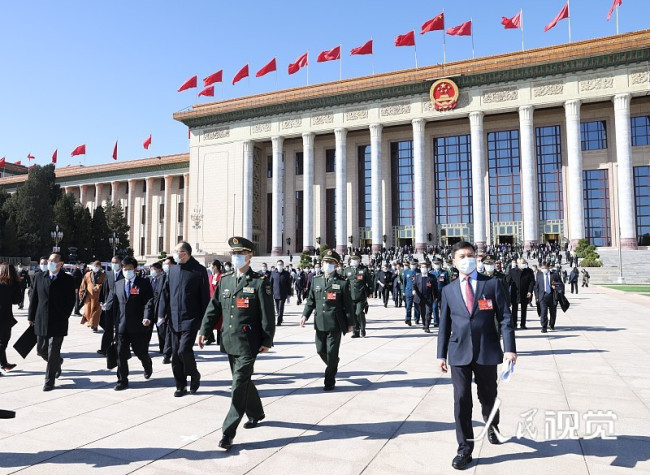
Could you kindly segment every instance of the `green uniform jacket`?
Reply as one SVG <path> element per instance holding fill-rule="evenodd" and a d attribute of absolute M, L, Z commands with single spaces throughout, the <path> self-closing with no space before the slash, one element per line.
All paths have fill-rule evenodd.
<path fill-rule="evenodd" d="M 223 316 L 221 350 L 232 355 L 245 355 L 256 356 L 261 346 L 272 347 L 275 330 L 275 310 L 271 286 L 268 278 L 249 269 L 238 283 L 234 272 L 224 273 L 208 305 L 201 325 L 200 334 L 204 336 L 212 330 Z"/>
<path fill-rule="evenodd" d="M 344 270 L 344 274 L 350 285 L 351 297 L 354 302 L 364 301 L 367 300 L 368 295 L 372 294 L 374 286 L 369 270 L 366 266 L 360 265 L 357 267 L 349 266 Z"/>
<path fill-rule="evenodd" d="M 314 277 L 308 294 L 303 312 L 303 317 L 308 320 L 313 311 L 316 311 L 315 322 L 315 326 L 318 331 L 333 331 L 340 330 L 344 335 L 347 331 L 348 327 L 353 326 L 353 316 L 354 312 L 349 282 L 334 272 L 330 277 L 328 282 L 323 274 Z"/>

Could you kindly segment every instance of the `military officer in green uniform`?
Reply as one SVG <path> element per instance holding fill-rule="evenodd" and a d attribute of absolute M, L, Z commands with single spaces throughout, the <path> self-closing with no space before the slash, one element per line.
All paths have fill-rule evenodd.
<path fill-rule="evenodd" d="M 203 348 L 206 336 L 221 321 L 221 350 L 227 353 L 232 374 L 231 405 L 222 427 L 223 436 L 218 446 L 229 451 L 238 426 L 245 414 L 249 420 L 243 426 L 247 429 L 255 428 L 265 416 L 259 394 L 251 379 L 257 354 L 266 352 L 272 347 L 275 330 L 275 313 L 273 296 L 269 279 L 263 274 L 258 274 L 249 267 L 254 247 L 252 242 L 242 237 L 231 237 L 227 243 L 231 246 L 233 270 L 223 275 L 205 312 L 198 338 L 198 347 Z"/>
<path fill-rule="evenodd" d="M 325 373 L 324 390 L 329 391 L 335 388 L 335 377 L 337 372 L 339 359 L 339 349 L 342 335 L 353 330 L 353 306 L 349 282 L 336 272 L 336 267 L 340 260 L 339 254 L 333 250 L 324 250 L 321 265 L 323 273 L 314 277 L 306 301 L 300 325 L 304 327 L 311 314 L 315 311 L 315 339 L 317 352 L 327 367 Z"/>
<path fill-rule="evenodd" d="M 349 282 L 354 311 L 354 330 L 352 338 L 366 337 L 366 317 L 367 299 L 373 290 L 373 280 L 367 267 L 361 263 L 361 257 L 358 255 L 351 255 L 349 259 L 349 265 L 344 271 L 344 276 Z"/>
<path fill-rule="evenodd" d="M 502 283 L 504 290 L 506 294 L 506 300 L 510 306 L 510 296 L 508 291 L 507 293 L 508 285 L 506 279 L 506 275 L 496 269 L 495 263 L 494 259 L 488 256 L 483 261 L 485 266 L 483 274 L 489 277 L 493 277 L 498 279 Z"/>

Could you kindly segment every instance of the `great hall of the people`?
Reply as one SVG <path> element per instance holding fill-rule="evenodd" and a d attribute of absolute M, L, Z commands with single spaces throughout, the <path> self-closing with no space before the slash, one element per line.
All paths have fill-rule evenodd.
<path fill-rule="evenodd" d="M 332 82 L 200 105 L 173 115 L 190 128 L 189 153 L 91 166 L 70 166 L 56 169 L 57 183 L 91 210 L 110 199 L 125 208 L 136 258 L 150 261 L 184 238 L 206 255 L 227 253 L 227 238 L 235 233 L 254 240 L 259 254 L 284 255 L 325 243 L 338 249 L 413 244 L 418 251 L 430 244 L 469 240 L 478 244 L 557 242 L 574 244 L 583 237 L 598 246 L 633 249 L 650 245 L 650 87 L 650 29 L 605 38 Z M 0 187 L 13 192 L 27 176 L 23 172 L 0 180 Z"/>

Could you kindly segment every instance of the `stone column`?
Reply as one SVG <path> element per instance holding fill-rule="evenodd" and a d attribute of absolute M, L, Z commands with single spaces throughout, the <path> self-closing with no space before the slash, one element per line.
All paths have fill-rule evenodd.
<path fill-rule="evenodd" d="M 119 182 L 115 181 L 111 182 L 111 201 L 115 207 L 116 204 L 117 206 L 118 196 L 119 186 Z"/>
<path fill-rule="evenodd" d="M 183 174 L 184 182 L 184 190 L 183 213 L 183 223 L 181 223 L 181 228 L 183 231 L 183 240 L 189 241 L 189 223 L 190 219 L 189 196 L 189 185 L 190 187 L 189 178 L 189 173 Z M 174 246 L 178 243 L 174 243 Z"/>
<path fill-rule="evenodd" d="M 522 176 L 521 191 L 521 197 L 523 224 L 524 247 L 527 251 L 534 245 L 538 244 L 539 234 L 539 223 L 538 192 L 535 134 L 533 119 L 534 106 L 528 105 L 519 108 L 520 133 L 521 155 L 521 172 Z"/>
<path fill-rule="evenodd" d="M 616 153 L 618 168 L 618 191 L 620 234 L 620 246 L 624 249 L 638 249 L 636 219 L 631 142 L 630 106 L 631 94 L 617 94 L 613 99 L 615 115 Z"/>
<path fill-rule="evenodd" d="M 79 186 L 80 192 L 80 196 L 79 200 L 81 205 L 85 208 L 87 207 L 87 185 L 81 185 Z"/>
<path fill-rule="evenodd" d="M 471 143 L 472 181 L 473 203 L 473 218 L 474 240 L 477 250 L 485 251 L 487 237 L 486 236 L 485 197 L 485 171 L 486 151 L 483 124 L 484 112 L 472 112 L 468 115 L 470 120 Z"/>
<path fill-rule="evenodd" d="M 172 205 L 172 197 L 173 175 L 167 175 L 164 177 L 165 183 L 164 216 L 163 231 L 163 250 L 169 254 L 172 253 L 171 245 L 172 241 L 172 232 L 173 228 L 172 224 L 173 220 Z"/>
<path fill-rule="evenodd" d="M 104 204 L 104 202 L 101 197 L 103 190 L 104 184 L 102 183 L 96 183 L 95 186 L 95 192 L 94 207 L 93 211 Z"/>
<path fill-rule="evenodd" d="M 336 187 L 335 198 L 336 220 L 336 251 L 342 255 L 347 253 L 347 180 L 346 172 L 347 160 L 346 156 L 347 136 L 347 130 L 344 128 L 335 128 L 335 165 Z"/>
<path fill-rule="evenodd" d="M 584 238 L 584 231 L 583 174 L 581 144 L 580 119 L 580 112 L 581 100 L 570 100 L 565 102 L 566 127 L 568 159 L 568 178 L 567 195 L 566 199 L 569 206 L 569 239 L 573 248 L 577 246 L 580 239 Z"/>
<path fill-rule="evenodd" d="M 303 250 L 308 250 L 310 251 L 314 249 L 314 156 L 314 142 L 315 134 L 311 133 L 302 133 L 303 147 Z"/>
<path fill-rule="evenodd" d="M 135 235 L 134 230 L 134 219 L 135 197 L 137 182 L 138 181 L 134 179 L 130 179 L 128 182 L 127 205 L 128 207 L 127 218 L 127 222 L 130 227 L 131 241 L 131 245 L 134 250 L 136 249 L 133 239 Z"/>
<path fill-rule="evenodd" d="M 244 237 L 252 241 L 253 239 L 253 182 L 254 146 L 254 142 L 249 140 L 243 143 L 243 197 L 242 210 L 243 232 Z"/>
<path fill-rule="evenodd" d="M 414 165 L 413 170 L 414 214 L 415 236 L 415 253 L 422 253 L 426 252 L 427 234 L 426 230 L 425 205 L 426 198 L 425 183 L 425 149 L 424 136 L 426 121 L 425 119 L 415 119 L 412 121 L 413 131 L 413 141 Z"/>
<path fill-rule="evenodd" d="M 272 137 L 272 205 L 272 241 L 271 256 L 282 256 L 283 245 L 282 241 L 283 221 L 282 198 L 282 167 L 283 145 L 283 137 L 277 136 Z"/>
<path fill-rule="evenodd" d="M 382 190 L 382 124 L 372 124 L 370 127 L 371 165 L 371 193 L 372 219 L 371 223 L 372 253 L 380 252 L 383 247 L 383 213 Z M 359 189 L 359 195 L 365 192 Z"/>
<path fill-rule="evenodd" d="M 153 247 L 152 245 L 153 223 L 157 221 L 158 214 L 153 212 L 152 206 L 153 196 L 152 189 L 154 185 L 155 179 L 150 177 L 146 179 L 145 207 L 145 217 L 144 232 L 143 234 L 145 238 L 145 255 L 151 255 Z"/>

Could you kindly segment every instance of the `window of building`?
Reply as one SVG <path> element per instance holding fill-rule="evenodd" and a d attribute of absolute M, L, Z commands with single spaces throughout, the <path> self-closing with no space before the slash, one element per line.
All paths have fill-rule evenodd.
<path fill-rule="evenodd" d="M 635 196 L 636 212 L 637 240 L 638 244 L 644 246 L 650 246 L 650 166 L 639 166 L 634 168 L 634 176 Z"/>
<path fill-rule="evenodd" d="M 178 237 L 177 235 L 177 240 L 176 242 L 178 243 L 184 240 L 183 237 L 183 235 L 179 235 Z"/>
<path fill-rule="evenodd" d="M 159 206 L 159 222 L 162 223 L 164 222 L 165 214 L 165 206 L 162 202 Z"/>
<path fill-rule="evenodd" d="M 582 151 L 606 149 L 607 145 L 606 122 L 604 121 L 594 121 L 590 122 L 581 122 L 581 147 Z"/>
<path fill-rule="evenodd" d="M 128 223 L 129 221 L 130 223 L 129 212 L 129 208 L 130 207 L 126 206 L 124 208 L 124 216 Z"/>
<path fill-rule="evenodd" d="M 597 170 L 587 170 L 583 171 L 584 205 L 585 237 L 589 240 L 590 244 L 597 246 L 611 246 L 611 235 L 610 208 L 608 174 L 608 170 L 602 169 Z"/>
<path fill-rule="evenodd" d="M 326 161 L 326 172 L 335 172 L 335 149 L 326 149 L 325 153 Z"/>
<path fill-rule="evenodd" d="M 165 191 L 165 180 L 163 177 L 160 181 L 161 185 L 160 183 L 160 191 Z"/>
<path fill-rule="evenodd" d="M 179 176 L 179 189 L 184 189 L 185 185 L 185 183 L 184 176 L 180 175 L 182 176 Z"/>
<path fill-rule="evenodd" d="M 295 172 L 296 176 L 301 175 L 303 175 L 303 152 L 297 152 L 296 155 Z"/>
<path fill-rule="evenodd" d="M 536 128 L 536 140 L 538 175 L 539 220 L 554 220 L 563 219 L 562 165 L 561 146 L 561 139 L 560 126 L 548 126 Z"/>
<path fill-rule="evenodd" d="M 146 205 L 142 205 L 141 208 L 141 224 L 144 225 L 146 224 Z"/>
<path fill-rule="evenodd" d="M 179 223 L 183 223 L 184 219 L 184 203 L 179 203 L 178 206 L 178 221 Z"/>
<path fill-rule="evenodd" d="M 128 194 L 129 192 L 129 183 L 127 182 L 123 183 L 125 184 L 125 189 L 126 189 L 125 193 Z"/>
<path fill-rule="evenodd" d="M 273 176 L 273 157 L 272 155 L 268 155 L 267 158 L 267 178 L 272 178 Z"/>
<path fill-rule="evenodd" d="M 368 145 L 358 147 L 358 219 L 360 227 L 371 227 L 372 223 L 371 178 L 371 147 Z"/>
<path fill-rule="evenodd" d="M 159 236 L 158 241 L 158 254 L 160 254 L 163 250 L 164 242 L 163 236 Z"/>
<path fill-rule="evenodd" d="M 521 221 L 520 164 L 519 139 L 519 130 L 510 130 L 508 131 L 492 132 L 487 134 L 489 178 L 490 216 L 492 222 L 498 222 Z"/>
<path fill-rule="evenodd" d="M 631 132 L 632 146 L 641 146 L 650 144 L 650 116 L 641 116 L 637 117 L 631 117 Z"/>
<path fill-rule="evenodd" d="M 392 222 L 393 226 L 408 226 L 414 224 L 413 170 L 413 141 L 391 142 L 392 207 Z"/>
<path fill-rule="evenodd" d="M 145 180 L 142 181 L 143 185 L 143 193 L 146 193 L 147 189 L 147 181 Z"/>
<path fill-rule="evenodd" d="M 293 251 L 296 253 L 302 251 L 303 247 L 303 191 L 295 191 L 295 221 L 296 225 L 295 238 L 295 242 L 293 246 Z"/>
<path fill-rule="evenodd" d="M 336 244 L 336 210 L 335 201 L 336 197 L 335 188 L 328 188 L 326 191 L 325 215 L 326 213 L 326 232 L 325 241 L 330 248 L 335 248 Z"/>
<path fill-rule="evenodd" d="M 143 235 L 140 239 L 140 255 L 145 255 L 145 238 Z"/>
<path fill-rule="evenodd" d="M 436 220 L 437 224 L 451 224 L 472 222 L 473 211 L 472 204 L 471 148 L 470 134 L 450 137 L 434 138 L 434 165 Z"/>

